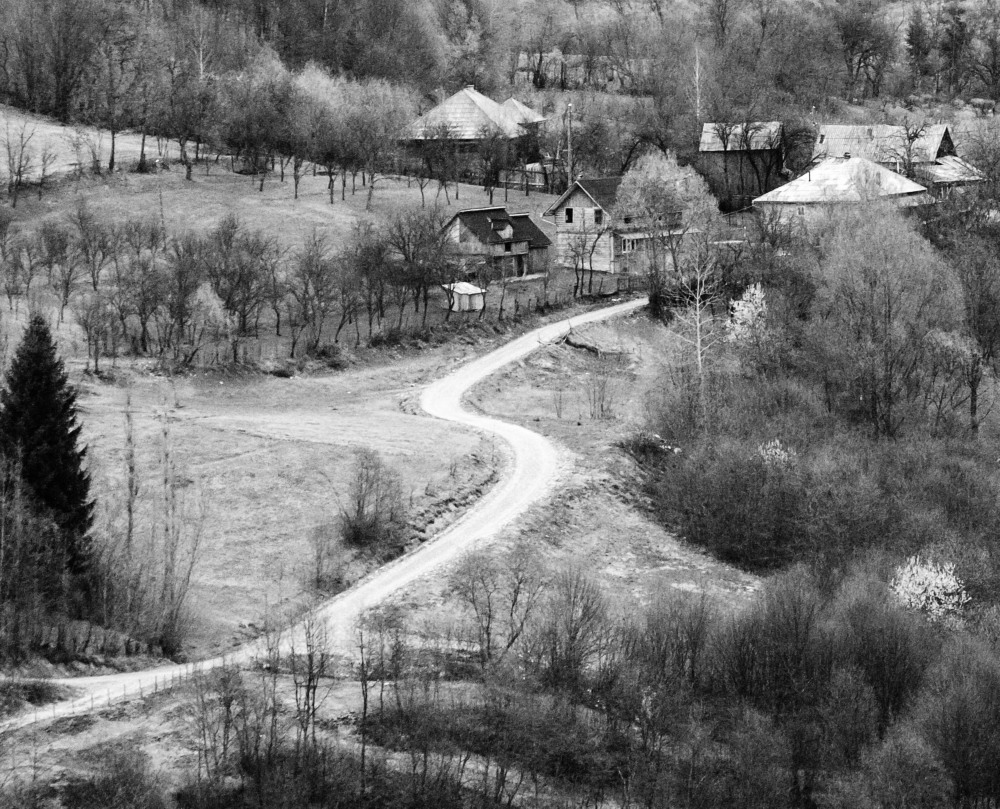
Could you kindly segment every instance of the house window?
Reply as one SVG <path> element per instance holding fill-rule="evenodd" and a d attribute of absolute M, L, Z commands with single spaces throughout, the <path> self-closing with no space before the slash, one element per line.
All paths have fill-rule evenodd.
<path fill-rule="evenodd" d="M 567 224 L 573 224 L 573 215 L 574 211 L 573 208 L 567 207 L 565 210 L 565 220 Z"/>
<path fill-rule="evenodd" d="M 603 210 L 599 208 L 594 210 L 594 221 L 595 225 L 599 226 L 603 225 Z"/>
<path fill-rule="evenodd" d="M 504 250 L 507 254 L 508 253 L 512 252 L 512 244 L 508 242 L 504 244 Z"/>
<path fill-rule="evenodd" d="M 799 205 L 798 210 L 798 215 L 803 216 L 804 216 L 804 207 Z"/>

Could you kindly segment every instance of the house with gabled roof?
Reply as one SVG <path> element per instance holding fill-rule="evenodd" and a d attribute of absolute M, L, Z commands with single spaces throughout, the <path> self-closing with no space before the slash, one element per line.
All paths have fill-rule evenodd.
<path fill-rule="evenodd" d="M 933 203 L 934 199 L 925 187 L 899 174 L 868 158 L 851 156 L 826 158 L 798 178 L 755 199 L 753 205 L 758 211 L 775 213 L 787 222 L 810 226 L 837 208 L 866 204 L 881 204 L 899 208 L 909 208 Z"/>
<path fill-rule="evenodd" d="M 823 124 L 818 126 L 813 152 L 813 162 L 817 163 L 827 158 L 859 157 L 869 160 L 919 182 L 939 197 L 957 188 L 982 183 L 986 178 L 979 170 L 958 156 L 949 127 L 945 124 L 930 125 L 917 132 L 899 125 L 845 125 Z"/>
<path fill-rule="evenodd" d="M 651 256 L 659 254 L 652 243 L 662 236 L 662 229 L 652 232 L 639 220 L 618 210 L 618 193 L 623 177 L 584 178 L 580 177 L 543 213 L 543 217 L 551 220 L 557 229 L 553 260 L 558 266 L 609 274 L 646 274 Z M 680 211 L 676 218 L 680 222 Z"/>
<path fill-rule="evenodd" d="M 552 242 L 528 213 L 511 214 L 502 206 L 460 210 L 444 226 L 443 230 L 447 243 L 456 257 L 491 263 L 502 278 L 518 278 L 545 273 L 548 268 L 548 256 Z"/>

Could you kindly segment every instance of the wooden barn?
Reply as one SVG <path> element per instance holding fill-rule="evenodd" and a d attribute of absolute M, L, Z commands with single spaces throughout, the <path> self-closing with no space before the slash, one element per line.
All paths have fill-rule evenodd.
<path fill-rule="evenodd" d="M 527 213 L 510 214 L 503 206 L 462 210 L 446 223 L 443 229 L 448 243 L 457 257 L 489 262 L 501 278 L 522 278 L 547 272 L 549 264 L 549 252 L 552 242 Z"/>
<path fill-rule="evenodd" d="M 736 123 L 705 123 L 701 134 L 697 167 L 725 211 L 734 211 L 749 208 L 754 198 L 779 186 L 784 182 L 783 174 L 784 158 L 782 125 L 779 121 Z"/>

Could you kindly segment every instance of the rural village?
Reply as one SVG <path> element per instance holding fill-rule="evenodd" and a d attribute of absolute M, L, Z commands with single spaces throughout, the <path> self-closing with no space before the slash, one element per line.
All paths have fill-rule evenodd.
<path fill-rule="evenodd" d="M 0 0 L 0 809 L 776 809 L 997 809 L 1000 798 L 1000 0 Z"/>

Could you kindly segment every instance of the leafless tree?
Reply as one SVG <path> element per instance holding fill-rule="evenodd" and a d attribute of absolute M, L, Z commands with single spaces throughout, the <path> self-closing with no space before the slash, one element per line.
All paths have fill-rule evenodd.
<path fill-rule="evenodd" d="M 8 120 L 3 143 L 6 157 L 7 171 L 7 189 L 12 208 L 16 208 L 19 192 L 28 182 L 33 165 L 34 152 L 30 146 L 30 142 L 35 133 L 34 128 L 28 129 L 27 123 L 22 124 L 18 131 L 12 132 L 11 127 Z"/>
<path fill-rule="evenodd" d="M 540 602 L 547 580 L 537 554 L 524 545 L 520 545 L 503 554 L 488 550 L 471 552 L 461 560 L 449 580 L 449 592 L 471 611 L 475 627 L 476 643 L 480 664 L 484 671 L 503 662 L 521 639 Z"/>

